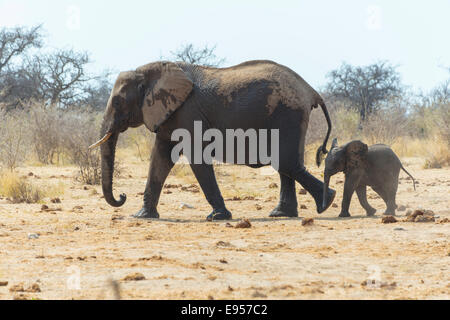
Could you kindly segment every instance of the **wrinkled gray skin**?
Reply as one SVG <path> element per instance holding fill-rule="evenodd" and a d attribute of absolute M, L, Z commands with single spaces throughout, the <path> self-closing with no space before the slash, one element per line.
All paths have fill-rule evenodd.
<path fill-rule="evenodd" d="M 349 208 L 353 193 L 356 191 L 361 206 L 365 209 L 367 216 L 373 216 L 377 210 L 370 206 L 367 200 L 366 191 L 368 185 L 383 199 L 387 206 L 384 215 L 394 215 L 397 207 L 396 202 L 396 196 L 398 185 L 398 180 L 400 169 L 404 170 L 413 180 L 415 190 L 415 179 L 405 170 L 396 154 L 388 146 L 381 144 L 377 144 L 369 147 L 360 141 L 352 141 L 341 147 L 338 146 L 337 139 L 334 139 L 332 147 L 325 160 L 325 168 L 324 173 L 325 185 L 324 189 L 328 187 L 331 177 L 339 172 L 344 172 L 345 176 L 344 192 L 343 196 L 341 212 L 339 217 L 350 217 Z"/>
<path fill-rule="evenodd" d="M 123 193 L 118 200 L 113 196 L 113 177 L 115 148 L 120 133 L 125 131 L 130 127 L 138 127 L 145 124 L 148 129 L 156 133 L 156 141 L 152 153 L 147 185 L 144 194 L 144 207 L 134 216 L 138 218 L 159 218 L 157 207 L 164 183 L 174 164 L 171 158 L 171 151 L 178 142 L 171 142 L 172 133 L 177 129 L 186 129 L 194 138 L 194 121 L 202 121 L 203 131 L 212 128 L 217 129 L 226 137 L 225 129 L 278 129 L 280 138 L 280 158 L 279 171 L 281 182 L 280 203 L 271 213 L 271 217 L 298 217 L 295 181 L 301 184 L 316 200 L 318 214 L 327 210 L 334 200 L 335 191 L 328 188 L 323 196 L 323 183 L 307 172 L 303 164 L 305 139 L 311 110 L 320 106 L 323 111 L 329 127 L 326 139 L 317 152 L 317 158 L 326 153 L 326 147 L 331 128 L 331 124 L 326 107 L 321 97 L 303 79 L 290 69 L 270 61 L 250 61 L 237 66 L 221 69 L 203 67 L 184 63 L 156 62 L 141 67 L 133 71 L 121 73 L 114 86 L 107 106 L 100 135 L 111 137 L 101 147 L 102 181 L 103 192 L 105 199 L 111 206 L 120 207 L 125 203 L 126 197 Z M 207 220 L 222 220 L 231 219 L 232 215 L 227 209 L 217 183 L 212 165 L 202 164 L 194 164 L 191 168 L 213 210 Z M 265 164 L 245 164 L 257 169 Z M 224 158 L 227 150 L 223 150 Z"/>

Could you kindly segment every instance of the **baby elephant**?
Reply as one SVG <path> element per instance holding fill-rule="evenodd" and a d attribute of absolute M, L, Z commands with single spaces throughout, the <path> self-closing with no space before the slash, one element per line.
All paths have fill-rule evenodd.
<path fill-rule="evenodd" d="M 352 141 L 341 147 L 338 146 L 337 139 L 334 139 L 331 149 L 325 161 L 325 169 L 324 173 L 325 185 L 325 190 L 328 190 L 328 186 L 330 181 L 330 177 L 339 172 L 344 172 L 345 176 L 344 192 L 341 211 L 339 217 L 350 217 L 349 208 L 352 196 L 355 190 L 361 205 L 366 210 L 367 216 L 373 216 L 377 210 L 369 205 L 366 194 L 366 187 L 371 186 L 374 191 L 383 199 L 387 206 L 384 215 L 395 215 L 396 205 L 396 195 L 398 187 L 398 181 L 400 169 L 404 170 L 412 179 L 415 191 L 415 180 L 405 169 L 396 155 L 388 146 L 381 144 L 377 144 L 369 147 L 361 141 Z"/>

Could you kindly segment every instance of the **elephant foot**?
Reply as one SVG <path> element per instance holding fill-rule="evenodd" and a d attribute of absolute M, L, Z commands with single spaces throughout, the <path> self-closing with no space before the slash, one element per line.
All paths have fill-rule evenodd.
<path fill-rule="evenodd" d="M 329 189 L 327 195 L 327 200 L 328 200 L 325 207 L 323 207 L 323 194 L 321 193 L 319 194 L 321 195 L 315 198 L 317 209 L 317 213 L 320 214 L 324 212 L 329 209 L 329 208 L 332 204 L 334 201 L 336 195 L 336 191 L 332 189 Z"/>
<path fill-rule="evenodd" d="M 351 217 L 350 213 L 348 211 L 346 212 L 341 212 L 339 216 L 339 218 L 346 218 Z"/>
<path fill-rule="evenodd" d="M 274 209 L 273 209 L 269 216 L 270 217 L 274 218 L 281 217 L 298 217 L 298 213 L 297 206 L 293 207 L 294 206 L 289 206 L 285 205 L 282 203 L 281 203 Z"/>
<path fill-rule="evenodd" d="M 132 217 L 140 219 L 159 219 L 160 217 L 160 216 L 156 210 L 157 209 L 151 210 L 144 208 L 142 208 L 141 210 L 134 215 Z"/>
<path fill-rule="evenodd" d="M 232 218 L 232 214 L 225 208 L 223 209 L 215 210 L 207 217 L 207 221 L 216 221 L 231 220 Z"/>
<path fill-rule="evenodd" d="M 375 208 L 371 208 L 367 210 L 366 211 L 366 215 L 369 217 L 374 216 L 377 211 Z"/>

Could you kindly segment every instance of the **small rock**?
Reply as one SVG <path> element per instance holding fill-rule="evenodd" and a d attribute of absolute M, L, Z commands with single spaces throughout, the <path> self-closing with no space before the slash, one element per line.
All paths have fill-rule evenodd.
<path fill-rule="evenodd" d="M 4 287 L 8 285 L 8 281 L 0 281 L 0 287 Z"/>
<path fill-rule="evenodd" d="M 308 192 L 304 189 L 300 189 L 299 192 L 300 195 L 306 195 L 307 193 Z"/>
<path fill-rule="evenodd" d="M 33 284 L 25 290 L 25 292 L 34 293 L 42 292 L 41 291 L 40 286 L 36 283 Z"/>
<path fill-rule="evenodd" d="M 12 292 L 25 292 L 24 288 L 22 284 L 16 284 L 18 285 L 14 285 L 9 288 L 9 291 Z"/>
<path fill-rule="evenodd" d="M 132 273 L 134 274 L 127 275 L 127 276 L 123 278 L 123 281 L 141 281 L 146 279 L 144 275 L 141 273 Z"/>
<path fill-rule="evenodd" d="M 238 223 L 237 224 L 235 227 L 236 228 L 251 228 L 252 226 L 249 220 L 248 219 L 244 219 L 242 220 Z"/>
<path fill-rule="evenodd" d="M 258 204 L 255 205 L 256 210 L 260 211 L 261 209 L 262 211 L 262 206 Z"/>
<path fill-rule="evenodd" d="M 302 226 L 310 226 L 314 224 L 314 219 L 312 218 L 303 218 L 302 221 Z"/>
<path fill-rule="evenodd" d="M 75 210 L 83 210 L 83 207 L 81 206 L 76 206 L 72 209 Z"/>
<path fill-rule="evenodd" d="M 396 218 L 393 216 L 384 216 L 381 221 L 383 224 L 396 223 L 398 222 Z"/>
<path fill-rule="evenodd" d="M 233 225 L 228 222 L 225 224 L 225 227 L 229 228 L 233 228 Z"/>
<path fill-rule="evenodd" d="M 30 177 L 34 176 L 34 174 L 35 173 L 31 172 L 29 173 L 28 174 L 29 178 Z"/>
<path fill-rule="evenodd" d="M 179 208 L 182 209 L 194 209 L 196 208 L 188 204 L 184 203 L 182 203 Z"/>
<path fill-rule="evenodd" d="M 50 200 L 52 201 L 51 202 L 55 204 L 60 204 L 61 202 L 60 198 L 54 198 Z"/>
<path fill-rule="evenodd" d="M 332 204 L 332 208 L 338 208 L 338 205 L 334 203 Z"/>
<path fill-rule="evenodd" d="M 49 209 L 50 208 L 46 205 L 42 205 L 41 207 L 41 211 L 48 211 Z"/>
<path fill-rule="evenodd" d="M 406 209 L 406 206 L 402 205 L 398 207 L 397 210 L 401 212 L 404 211 L 406 211 L 407 207 Z"/>
<path fill-rule="evenodd" d="M 125 219 L 125 217 L 121 215 L 115 214 L 113 214 L 111 218 L 112 221 L 123 220 Z"/>
<path fill-rule="evenodd" d="M 394 231 L 407 231 L 403 228 L 394 228 Z"/>
<path fill-rule="evenodd" d="M 219 260 L 219 262 L 223 264 L 228 264 L 228 261 L 224 259 Z"/>
<path fill-rule="evenodd" d="M 255 291 L 252 295 L 253 298 L 267 298 L 267 295 L 264 294 L 258 291 Z"/>
<path fill-rule="evenodd" d="M 166 190 L 162 193 L 167 194 L 172 194 L 173 192 L 169 190 Z"/>
<path fill-rule="evenodd" d="M 301 204 L 300 209 L 304 210 L 308 209 L 306 205 L 302 205 Z"/>
<path fill-rule="evenodd" d="M 278 185 L 275 183 L 271 183 L 269 186 L 270 189 L 274 189 L 278 188 Z"/>
<path fill-rule="evenodd" d="M 417 216 L 414 221 L 415 222 L 435 222 L 435 218 L 431 216 L 423 215 L 419 216 Z"/>
<path fill-rule="evenodd" d="M 39 234 L 35 233 L 29 233 L 28 235 L 28 239 L 37 239 L 39 238 Z"/>

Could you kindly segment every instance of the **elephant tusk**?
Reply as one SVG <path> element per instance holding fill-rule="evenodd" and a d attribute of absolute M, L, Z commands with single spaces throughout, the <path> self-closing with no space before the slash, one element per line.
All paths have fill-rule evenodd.
<path fill-rule="evenodd" d="M 92 150 L 102 145 L 108 141 L 112 135 L 112 133 L 109 133 L 107 134 L 99 141 L 89 147 L 89 150 Z"/>

